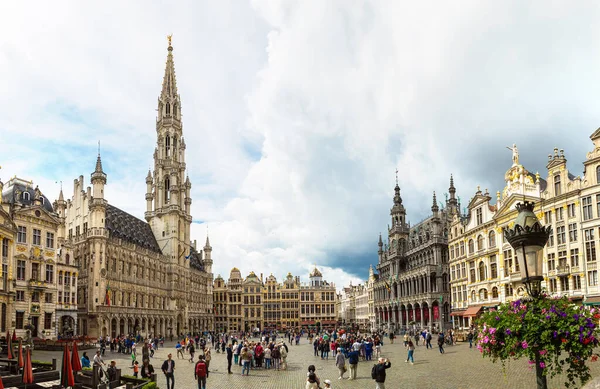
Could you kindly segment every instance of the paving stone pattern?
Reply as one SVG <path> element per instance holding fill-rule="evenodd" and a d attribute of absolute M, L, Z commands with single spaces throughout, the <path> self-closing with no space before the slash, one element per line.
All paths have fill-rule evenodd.
<path fill-rule="evenodd" d="M 508 363 L 504 373 L 500 363 L 493 364 L 489 359 L 483 359 L 477 348 L 469 349 L 467 342 L 447 347 L 444 355 L 440 354 L 437 348 L 427 350 L 424 346 L 419 346 L 415 352 L 415 365 L 405 363 L 406 351 L 402 344 L 397 342 L 393 345 L 388 342 L 382 347 L 382 356 L 389 358 L 392 364 L 391 368 L 387 370 L 386 389 L 408 388 L 429 389 L 509 389 L 526 389 L 535 388 L 535 372 L 530 369 L 526 360 L 512 361 Z M 207 381 L 207 389 L 305 389 L 307 366 L 313 363 L 317 368 L 317 374 L 321 380 L 330 379 L 334 389 L 364 389 L 375 388 L 375 382 L 369 377 L 373 362 L 360 362 L 358 366 L 358 379 L 353 381 L 338 380 L 338 372 L 334 365 L 334 358 L 323 360 L 314 356 L 312 347 L 304 337 L 299 346 L 289 346 L 288 370 L 284 371 L 257 369 L 251 370 L 249 376 L 241 376 L 241 367 L 232 367 L 233 374 L 227 374 L 225 355 L 213 351 L 209 377 Z M 166 381 L 159 369 L 170 351 L 175 358 L 176 362 L 175 385 L 176 389 L 196 389 L 197 385 L 193 375 L 193 364 L 181 359 L 177 361 L 174 343 L 165 342 L 165 347 L 158 350 L 151 362 L 158 373 L 158 384 L 161 389 L 166 389 Z M 133 374 L 129 368 L 131 359 L 128 355 L 113 353 L 107 350 L 105 358 L 106 363 L 113 359 L 117 361 L 117 367 L 121 368 L 124 374 Z M 60 362 L 61 352 L 34 351 L 33 359 L 48 360 L 55 358 Z M 563 381 L 559 378 L 549 379 L 549 388 L 554 389 L 564 388 Z M 590 364 L 593 377 L 600 377 L 600 362 Z M 88 350 L 88 355 L 93 356 L 94 350 Z"/>

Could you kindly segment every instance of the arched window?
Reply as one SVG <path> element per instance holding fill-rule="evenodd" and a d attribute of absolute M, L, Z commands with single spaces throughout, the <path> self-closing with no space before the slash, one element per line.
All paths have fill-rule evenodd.
<path fill-rule="evenodd" d="M 66 265 L 69 265 L 70 263 L 70 256 L 71 255 L 67 254 L 65 256 L 65 261 Z"/>
<path fill-rule="evenodd" d="M 484 248 L 484 239 L 482 235 L 479 235 L 477 238 L 477 249 L 479 250 L 483 250 Z"/>
<path fill-rule="evenodd" d="M 177 105 L 175 102 L 173 105 L 173 117 L 177 118 Z"/>
<path fill-rule="evenodd" d="M 173 136 L 173 154 L 176 155 L 177 147 L 177 137 L 175 136 Z"/>
<path fill-rule="evenodd" d="M 168 102 L 166 105 L 166 116 L 170 116 L 170 105 Z"/>
<path fill-rule="evenodd" d="M 483 261 L 482 260 L 479 264 L 479 281 L 485 281 L 487 277 L 486 271 L 486 267 Z"/>
<path fill-rule="evenodd" d="M 488 235 L 488 246 L 491 248 L 496 246 L 496 238 L 495 233 L 494 231 L 490 231 Z"/>
<path fill-rule="evenodd" d="M 165 180 L 165 203 L 169 203 L 170 199 L 170 181 L 169 177 L 166 177 Z"/>
<path fill-rule="evenodd" d="M 30 199 L 30 194 L 27 192 L 23 192 L 22 195 L 22 199 L 26 201 L 29 201 Z"/>
<path fill-rule="evenodd" d="M 397 247 L 397 243 L 396 240 L 392 240 L 391 246 L 391 250 L 394 251 L 396 251 Z"/>
<path fill-rule="evenodd" d="M 494 299 L 498 298 L 498 289 L 497 287 L 493 287 L 492 290 L 492 298 Z"/>
<path fill-rule="evenodd" d="M 165 139 L 165 156 L 168 157 L 171 155 L 171 140 L 169 135 L 167 135 Z"/>
<path fill-rule="evenodd" d="M 471 300 L 474 301 L 476 300 L 476 292 L 473 290 L 471 293 Z"/>
<path fill-rule="evenodd" d="M 480 299 L 485 300 L 489 299 L 488 298 L 488 293 L 487 289 L 482 289 L 479 291 L 479 295 Z"/>
<path fill-rule="evenodd" d="M 557 196 L 561 194 L 561 184 L 560 175 L 555 175 L 554 178 L 554 195 Z"/>
<path fill-rule="evenodd" d="M 465 246 L 464 242 L 460 242 L 460 254 L 461 256 L 465 254 Z"/>
<path fill-rule="evenodd" d="M 473 254 L 474 252 L 474 242 L 471 238 L 468 243 L 469 253 L 469 254 Z"/>
<path fill-rule="evenodd" d="M 596 179 L 598 184 L 600 184 L 600 165 L 596 167 Z"/>

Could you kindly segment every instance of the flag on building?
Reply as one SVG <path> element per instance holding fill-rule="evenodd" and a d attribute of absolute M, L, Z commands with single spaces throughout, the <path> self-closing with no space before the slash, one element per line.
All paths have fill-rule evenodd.
<path fill-rule="evenodd" d="M 105 305 L 109 306 L 111 305 L 110 298 L 110 287 L 108 282 L 107 284 L 105 298 Z"/>

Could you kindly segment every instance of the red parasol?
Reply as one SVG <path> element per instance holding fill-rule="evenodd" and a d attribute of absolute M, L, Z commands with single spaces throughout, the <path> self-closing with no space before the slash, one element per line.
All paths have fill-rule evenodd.
<path fill-rule="evenodd" d="M 14 357 L 12 347 L 12 340 L 10 336 L 10 332 L 11 331 L 7 330 L 7 351 L 8 355 L 7 358 L 9 359 L 13 359 Z"/>
<path fill-rule="evenodd" d="M 14 331 L 13 329 L 12 341 L 16 341 L 17 339 L 16 332 L 16 328 Z"/>
<path fill-rule="evenodd" d="M 19 340 L 19 344 L 18 359 L 18 367 L 23 369 L 24 363 L 22 348 L 22 340 Z"/>
<path fill-rule="evenodd" d="M 1 377 L 0 378 L 0 389 L 4 389 L 4 387 Z"/>
<path fill-rule="evenodd" d="M 61 386 L 66 388 L 67 387 L 71 387 L 75 385 L 72 366 L 71 364 L 71 360 L 67 343 L 65 343 L 63 355 L 62 365 L 61 372 Z"/>
<path fill-rule="evenodd" d="M 22 375 L 22 383 L 27 384 L 32 384 L 34 381 L 32 366 L 31 357 L 31 351 L 29 347 L 27 347 L 26 350 L 25 358 L 25 362 Z"/>
<path fill-rule="evenodd" d="M 82 370 L 81 363 L 80 359 L 78 354 L 77 343 L 76 341 L 73 342 L 72 355 L 71 363 L 72 365 L 72 370 L 75 372 Z"/>

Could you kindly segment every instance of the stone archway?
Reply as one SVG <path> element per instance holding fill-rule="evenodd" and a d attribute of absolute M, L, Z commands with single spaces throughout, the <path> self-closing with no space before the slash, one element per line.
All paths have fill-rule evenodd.
<path fill-rule="evenodd" d="M 125 319 L 123 318 L 121 318 L 119 322 L 119 332 L 118 336 L 125 334 Z"/>
<path fill-rule="evenodd" d="M 117 337 L 117 320 L 116 318 L 112 318 L 111 323 L 111 331 L 110 331 L 112 339 Z"/>

